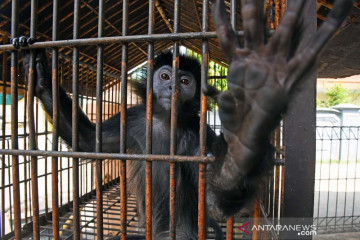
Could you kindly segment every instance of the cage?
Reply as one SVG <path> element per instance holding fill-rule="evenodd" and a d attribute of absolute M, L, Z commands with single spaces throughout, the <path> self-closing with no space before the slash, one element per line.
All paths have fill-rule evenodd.
<path fill-rule="evenodd" d="M 96 1 L 64 0 L 42 1 L 4 0 L 0 5 L 0 20 L 2 81 L 1 184 L 1 239 L 105 239 L 111 237 L 146 233 L 146 239 L 151 239 L 151 207 L 146 209 L 146 227 L 140 228 L 137 224 L 138 220 L 135 197 L 127 191 L 126 161 L 146 161 L 146 205 L 151 206 L 152 163 L 158 161 L 168 162 L 170 170 L 170 195 L 176 191 L 174 173 L 176 164 L 185 161 L 197 162 L 199 166 L 198 207 L 198 239 L 215 239 L 212 230 L 205 228 L 205 187 L 206 166 L 212 159 L 202 151 L 199 156 L 179 156 L 175 154 L 176 141 L 171 140 L 170 155 L 151 155 L 152 135 L 151 131 L 152 118 L 148 117 L 146 123 L 146 154 L 130 154 L 126 148 L 126 111 L 141 101 L 129 84 L 130 79 L 146 76 L 151 87 L 154 55 L 158 51 L 171 48 L 173 52 L 173 68 L 177 70 L 179 52 L 185 52 L 200 59 L 202 67 L 202 82 L 208 82 L 221 90 L 226 90 L 227 61 L 220 48 L 216 36 L 214 24 L 210 18 L 211 6 L 208 0 L 180 0 L 118 1 L 102 0 Z M 269 223 L 278 223 L 284 217 L 313 217 L 315 152 L 315 129 L 314 108 L 308 108 L 309 104 L 315 106 L 314 85 L 308 84 L 300 97 L 310 100 L 291 107 L 281 126 L 273 134 L 273 144 L 276 149 L 275 164 L 258 200 L 244 215 L 236 215 L 219 224 L 227 239 L 276 239 L 280 237 L 276 231 L 246 233 L 243 228 L 249 217 L 262 218 Z M 52 123 L 44 112 L 42 104 L 33 94 L 34 74 L 25 75 L 22 65 L 24 51 L 29 51 L 34 58 L 34 49 L 45 48 L 47 55 L 51 56 L 52 84 L 54 97 Z M 72 98 L 72 139 L 72 146 L 67 145 L 59 136 L 59 86 L 66 90 L 67 95 Z M 102 122 L 121 112 L 119 153 L 102 152 Z M 79 142 L 78 105 L 84 111 L 92 123 L 96 124 L 96 152 L 80 151 Z M 199 139 L 201 148 L 205 146 L 207 123 L 218 133 L 222 130 L 215 102 L 211 111 L 202 106 Z M 286 0 L 267 0 L 264 7 L 268 30 L 275 30 L 286 7 Z M 242 37 L 241 5 L 237 0 L 225 1 L 234 30 Z M 37 41 L 30 45 L 17 49 L 8 41 L 19 36 L 28 36 Z M 176 201 L 170 200 L 170 236 L 175 239 L 175 217 Z M 306 10 L 310 33 L 316 29 L 316 14 Z M 176 132 L 177 111 L 172 114 L 172 137 Z M 151 100 L 147 104 L 147 115 L 152 116 Z M 285 168 L 285 154 L 293 163 Z M 206 107 L 207 98 L 202 95 L 201 104 Z M 30 60 L 30 68 L 35 68 L 34 60 Z M 152 90 L 148 87 L 146 94 L 151 96 Z M 315 9 L 315 1 L 307 7 Z"/>

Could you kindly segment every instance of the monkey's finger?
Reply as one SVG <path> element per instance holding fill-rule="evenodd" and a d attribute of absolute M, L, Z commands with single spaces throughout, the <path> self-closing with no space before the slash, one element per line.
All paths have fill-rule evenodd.
<path fill-rule="evenodd" d="M 212 0 L 212 14 L 216 29 L 217 35 L 224 53 L 231 61 L 233 59 L 236 51 L 236 48 L 240 47 L 237 37 L 234 31 L 231 26 L 225 9 L 225 5 L 223 0 Z"/>
<path fill-rule="evenodd" d="M 38 76 L 41 79 L 45 79 L 50 76 L 49 75 L 47 61 L 47 60 L 43 58 L 47 56 L 43 56 L 43 52 L 41 51 L 39 51 L 36 56 L 36 68 Z"/>
<path fill-rule="evenodd" d="M 288 56 L 291 44 L 291 39 L 296 26 L 299 20 L 305 1 L 303 0 L 289 0 L 287 4 L 288 8 L 281 20 L 281 21 L 272 38 L 271 42 L 267 45 L 268 50 L 272 55 L 276 55 L 278 56 L 287 58 Z"/>
<path fill-rule="evenodd" d="M 333 10 L 330 13 L 326 21 L 322 24 L 320 28 L 317 32 L 309 41 L 304 48 L 300 52 L 296 54 L 294 58 L 290 60 L 287 71 L 289 76 L 285 84 L 287 90 L 290 90 L 299 80 L 303 78 L 307 70 L 312 67 L 318 55 L 325 45 L 329 39 L 333 36 L 336 31 L 340 26 L 349 13 L 352 7 L 352 0 L 337 0 L 334 4 Z"/>
<path fill-rule="evenodd" d="M 263 10 L 264 0 L 242 0 L 242 14 L 244 33 L 245 47 L 249 49 L 258 49 L 264 42 L 264 33 L 263 14 Z"/>

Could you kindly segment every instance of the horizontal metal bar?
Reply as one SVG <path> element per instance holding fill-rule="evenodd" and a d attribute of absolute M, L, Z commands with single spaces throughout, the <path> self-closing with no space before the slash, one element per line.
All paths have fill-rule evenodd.
<path fill-rule="evenodd" d="M 102 44 L 122 43 L 135 42 L 144 42 L 160 40 L 169 40 L 173 41 L 175 40 L 198 39 L 203 39 L 216 38 L 216 32 L 190 32 L 186 33 L 179 33 L 157 34 L 142 35 L 124 36 L 93 38 L 75 39 L 67 40 L 49 41 L 43 42 L 36 42 L 26 47 L 22 47 L 21 49 L 42 48 L 62 47 L 71 46 L 97 45 Z M 16 50 L 12 44 L 8 44 L 4 45 L 0 45 L 0 51 L 5 51 Z M 237 34 L 239 36 L 243 36 L 243 31 L 238 31 Z"/>
<path fill-rule="evenodd" d="M 5 149 L 0 149 L 0 154 L 12 155 L 39 156 L 46 156 L 53 157 L 51 156 L 66 157 L 80 158 L 101 159 L 128 160 L 153 161 L 163 161 L 186 162 L 198 162 L 209 163 L 214 161 L 216 157 L 200 156 L 185 156 L 155 155 L 133 154 L 106 153 L 100 153 L 78 152 L 51 151 L 33 150 L 27 150 Z"/>

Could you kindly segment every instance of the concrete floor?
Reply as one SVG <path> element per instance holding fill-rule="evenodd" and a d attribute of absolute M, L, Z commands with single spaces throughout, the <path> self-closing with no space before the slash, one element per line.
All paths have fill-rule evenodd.
<path fill-rule="evenodd" d="M 313 240 L 359 240 L 360 238 L 360 232 L 353 232 L 351 233 L 344 233 L 326 234 L 321 234 L 313 237 Z"/>

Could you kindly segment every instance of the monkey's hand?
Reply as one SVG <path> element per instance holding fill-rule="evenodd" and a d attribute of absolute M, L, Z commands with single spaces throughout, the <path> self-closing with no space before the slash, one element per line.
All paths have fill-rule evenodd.
<path fill-rule="evenodd" d="M 224 127 L 224 137 L 228 146 L 226 156 L 215 181 L 219 181 L 218 187 L 229 189 L 240 188 L 233 185 L 248 175 L 251 175 L 268 152 L 269 138 L 271 132 L 278 124 L 294 92 L 301 82 L 305 80 L 315 65 L 317 57 L 324 45 L 338 29 L 348 14 L 352 6 L 352 0 L 337 0 L 327 19 L 305 46 L 294 54 L 289 53 L 294 44 L 292 39 L 295 28 L 300 25 L 299 21 L 305 0 L 298 0 L 288 1 L 288 10 L 284 15 L 281 22 L 269 43 L 264 44 L 264 28 L 262 14 L 261 0 L 242 0 L 242 11 L 245 47 L 241 47 L 227 17 L 223 0 L 213 0 L 213 17 L 216 27 L 217 34 L 224 53 L 230 60 L 229 72 L 227 77 L 228 85 L 228 90 L 220 95 L 218 101 L 220 118 Z"/>
<path fill-rule="evenodd" d="M 35 49 L 30 51 L 28 50 L 23 51 L 24 54 L 23 63 L 27 77 L 29 76 L 29 72 L 31 67 L 30 64 L 31 55 L 31 51 L 34 51 L 34 65 L 33 69 L 34 73 L 34 79 L 35 81 L 34 86 L 34 90 L 35 96 L 40 97 L 43 93 L 45 89 L 51 91 L 51 75 L 49 71 L 49 68 L 45 49 Z"/>

